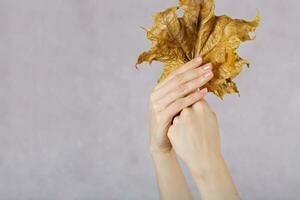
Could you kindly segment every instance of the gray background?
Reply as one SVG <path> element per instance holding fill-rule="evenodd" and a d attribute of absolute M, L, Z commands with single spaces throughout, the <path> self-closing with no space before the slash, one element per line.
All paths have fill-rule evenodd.
<path fill-rule="evenodd" d="M 152 25 L 151 15 L 155 12 L 176 4 L 176 0 L 126 0 L 120 1 L 84 0 L 0 0 L 0 200 L 66 200 L 159 199 L 152 163 L 148 151 L 148 134 L 147 113 L 148 97 L 161 70 L 160 65 L 156 63 L 151 66 L 143 65 L 138 71 L 133 68 L 137 55 L 150 46 L 139 26 L 148 27 Z M 227 14 L 235 18 L 252 19 L 259 10 L 263 21 L 257 32 L 258 40 L 241 45 L 240 54 L 251 61 L 252 68 L 244 70 L 237 80 L 242 96 L 233 95 L 227 96 L 223 102 L 210 94 L 208 98 L 218 116 L 222 132 L 223 152 L 243 199 L 248 200 L 298 200 L 300 195 L 300 156 L 298 156 L 300 149 L 299 121 L 300 117 L 299 72 L 300 4 L 298 0 L 234 0 L 226 1 L 216 0 L 216 14 Z M 188 173 L 186 173 L 194 192 L 199 197 Z"/>

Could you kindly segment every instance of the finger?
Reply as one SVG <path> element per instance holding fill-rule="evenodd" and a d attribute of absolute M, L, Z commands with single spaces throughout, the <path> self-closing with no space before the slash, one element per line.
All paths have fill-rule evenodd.
<path fill-rule="evenodd" d="M 201 76 L 198 78 L 193 79 L 190 81 L 184 84 L 179 86 L 175 89 L 167 94 L 159 100 L 157 102 L 158 108 L 157 106 L 158 111 L 160 111 L 164 109 L 173 102 L 177 99 L 184 97 L 192 92 L 205 85 L 208 81 L 212 79 L 213 75 L 212 71 L 202 71 L 202 76 Z"/>
<path fill-rule="evenodd" d="M 173 120 L 173 124 L 177 124 L 179 119 L 179 116 L 176 116 Z"/>
<path fill-rule="evenodd" d="M 162 98 L 167 94 L 176 89 L 182 85 L 196 78 L 200 77 L 205 74 L 203 73 L 210 72 L 211 72 L 212 68 L 212 66 L 211 62 L 200 67 L 193 69 L 191 69 L 183 73 L 178 74 L 176 75 L 161 88 L 155 91 L 155 99 L 153 100 L 158 100 Z M 186 86 L 182 86 L 180 87 L 184 87 Z"/>
<path fill-rule="evenodd" d="M 208 103 L 205 99 L 200 99 L 199 101 L 194 104 L 193 104 L 192 108 L 197 111 L 201 111 L 199 112 L 206 110 L 211 111 L 209 112 L 213 112 L 212 109 Z"/>
<path fill-rule="evenodd" d="M 177 74 L 183 73 L 191 69 L 198 67 L 202 64 L 202 56 L 201 58 L 200 56 L 186 63 L 180 67 L 171 72 L 166 78 L 166 79 L 161 82 L 160 83 L 156 85 L 155 89 L 159 89 L 166 83 L 170 80 Z"/>
<path fill-rule="evenodd" d="M 203 98 L 207 93 L 207 88 L 205 88 L 199 91 L 196 91 L 186 97 L 178 99 L 170 105 L 164 110 L 162 111 L 164 116 L 168 119 L 171 119 L 183 109 L 193 104 Z"/>

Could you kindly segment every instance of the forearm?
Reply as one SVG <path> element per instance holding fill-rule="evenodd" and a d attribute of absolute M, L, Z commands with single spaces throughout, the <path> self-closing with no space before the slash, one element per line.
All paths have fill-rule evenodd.
<path fill-rule="evenodd" d="M 206 169 L 201 172 L 198 170 L 193 170 L 192 174 L 194 178 L 199 190 L 201 194 L 202 199 L 207 200 L 239 200 L 240 198 L 237 190 L 235 186 L 232 178 L 225 162 L 222 156 L 217 156 L 219 157 L 213 158 L 209 161 Z"/>
<path fill-rule="evenodd" d="M 171 151 L 167 153 L 163 153 L 151 152 L 152 158 L 153 159 L 156 172 L 156 175 L 160 191 L 160 196 L 162 200 L 181 200 L 183 199 L 188 200 L 193 199 L 193 198 L 192 194 L 188 187 L 188 185 L 183 174 L 176 156 L 173 150 L 171 150 Z"/>

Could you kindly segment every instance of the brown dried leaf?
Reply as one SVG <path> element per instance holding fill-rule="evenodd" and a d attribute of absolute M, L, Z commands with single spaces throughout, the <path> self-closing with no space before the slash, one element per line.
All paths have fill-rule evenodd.
<path fill-rule="evenodd" d="M 138 58 L 136 65 L 146 62 L 158 61 L 164 64 L 163 72 L 158 82 L 164 80 L 173 70 L 199 55 L 203 57 L 205 63 L 211 62 L 213 65 L 214 78 L 205 86 L 208 90 L 221 98 L 227 93 L 239 93 L 236 84 L 232 81 L 241 71 L 243 65 L 245 64 L 249 66 L 249 62 L 239 56 L 236 52 L 241 42 L 256 39 L 249 36 L 249 32 L 255 31 L 260 21 L 259 15 L 252 21 L 248 21 L 237 19 L 233 19 L 225 15 L 221 16 L 215 16 L 214 11 L 214 0 L 179 0 L 179 6 L 169 8 L 162 12 L 154 14 L 154 25 L 151 29 L 146 29 L 148 39 L 152 42 L 152 46 L 150 50 L 141 54 Z M 183 16 L 178 16 L 177 11 L 184 11 Z"/>

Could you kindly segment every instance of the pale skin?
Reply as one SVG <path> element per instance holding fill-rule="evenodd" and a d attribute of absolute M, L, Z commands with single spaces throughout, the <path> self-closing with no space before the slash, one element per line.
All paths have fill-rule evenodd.
<path fill-rule="evenodd" d="M 188 167 L 200 192 L 202 199 L 207 200 L 236 200 L 240 199 L 238 193 L 222 155 L 219 130 L 216 116 L 206 101 L 203 99 L 207 93 L 207 89 L 203 87 L 213 76 L 211 63 L 202 64 L 202 59 L 199 57 L 174 70 L 164 81 L 156 85 L 151 95 L 149 107 L 150 113 L 150 150 L 156 171 L 156 175 L 160 192 L 160 198 L 164 200 L 185 200 L 194 199 L 179 164 L 177 157 L 178 156 L 183 160 Z"/>

